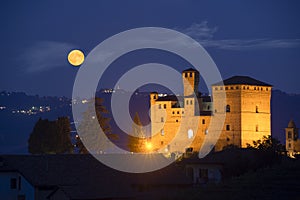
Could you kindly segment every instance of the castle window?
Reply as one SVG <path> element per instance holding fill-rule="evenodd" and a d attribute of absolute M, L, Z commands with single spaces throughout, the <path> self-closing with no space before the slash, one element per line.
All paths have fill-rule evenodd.
<path fill-rule="evenodd" d="M 209 104 L 207 107 L 208 111 L 210 108 Z"/>
<path fill-rule="evenodd" d="M 256 87 L 254 87 L 254 90 L 256 90 Z"/>
<path fill-rule="evenodd" d="M 175 121 L 178 122 L 178 119 Z"/>
<path fill-rule="evenodd" d="M 258 132 L 258 125 L 256 125 L 256 132 Z"/>
<path fill-rule="evenodd" d="M 189 105 L 189 101 L 187 100 L 186 99 L 186 104 Z"/>
<path fill-rule="evenodd" d="M 266 88 L 266 91 L 268 91 L 268 88 Z"/>
<path fill-rule="evenodd" d="M 243 87 L 244 91 L 246 89 L 244 85 Z"/>
<path fill-rule="evenodd" d="M 190 77 L 193 77 L 193 75 L 194 74 L 190 73 Z"/>
<path fill-rule="evenodd" d="M 247 87 L 247 90 L 249 90 L 249 87 Z"/>
<path fill-rule="evenodd" d="M 220 90 L 223 90 L 223 87 L 220 87 Z"/>
<path fill-rule="evenodd" d="M 161 141 L 161 145 L 165 144 L 163 143 L 165 142 Z"/>
<path fill-rule="evenodd" d="M 172 113 L 173 114 L 175 114 L 174 110 Z"/>
<path fill-rule="evenodd" d="M 164 130 L 165 129 L 161 129 L 161 136 L 164 136 L 165 135 Z"/>
<path fill-rule="evenodd" d="M 215 109 L 215 113 L 217 113 L 217 109 Z"/>
<path fill-rule="evenodd" d="M 202 119 L 202 124 L 205 124 L 205 119 Z"/>
<path fill-rule="evenodd" d="M 238 85 L 237 87 L 236 85 L 236 89 L 239 89 Z"/>
<path fill-rule="evenodd" d="M 178 112 L 177 110 L 177 114 L 180 114 L 179 110 Z"/>
<path fill-rule="evenodd" d="M 182 111 L 182 114 L 184 114 L 184 111 Z"/>
<path fill-rule="evenodd" d="M 190 129 L 188 131 L 188 139 L 189 139 L 193 138 L 194 134 L 193 135 L 193 131 L 194 130 Z"/>
<path fill-rule="evenodd" d="M 228 90 L 228 87 L 225 87 L 225 90 Z"/>
<path fill-rule="evenodd" d="M 291 144 L 289 142 L 288 147 L 291 148 Z"/>
<path fill-rule="evenodd" d="M 191 101 L 190 99 L 190 105 L 194 104 L 193 103 L 192 99 Z"/>
<path fill-rule="evenodd" d="M 205 129 L 205 135 L 209 134 L 208 133 L 208 129 Z"/>
<path fill-rule="evenodd" d="M 230 125 L 226 125 L 226 130 L 229 131 L 230 129 Z"/>
<path fill-rule="evenodd" d="M 227 137 L 226 141 L 227 140 L 228 143 L 230 140 L 231 139 Z"/>
<path fill-rule="evenodd" d="M 288 133 L 288 139 L 291 139 L 292 137 L 292 132 L 290 130 Z"/>
<path fill-rule="evenodd" d="M 159 103 L 158 108 L 161 109 L 161 104 L 160 105 Z"/>
<path fill-rule="evenodd" d="M 153 99 L 156 99 L 156 95 L 154 95 Z"/>
<path fill-rule="evenodd" d="M 189 76 L 187 75 L 189 74 L 185 73 L 185 77 Z"/>
<path fill-rule="evenodd" d="M 215 87 L 215 90 L 218 90 L 218 87 Z"/>
<path fill-rule="evenodd" d="M 261 91 L 263 91 L 263 88 L 261 86 Z"/>
<path fill-rule="evenodd" d="M 162 116 L 161 118 L 161 122 L 164 122 L 164 118 Z"/>
<path fill-rule="evenodd" d="M 10 188 L 12 189 L 16 189 L 17 187 L 17 179 L 15 178 L 11 178 L 10 181 Z"/>
<path fill-rule="evenodd" d="M 230 112 L 230 105 L 226 105 L 226 112 Z"/>
<path fill-rule="evenodd" d="M 258 110 L 258 106 L 256 106 L 256 113 L 260 112 Z"/>
<path fill-rule="evenodd" d="M 233 90 L 234 88 L 235 87 L 231 87 L 229 88 Z"/>
<path fill-rule="evenodd" d="M 164 104 L 164 109 L 166 109 L 166 104 Z"/>

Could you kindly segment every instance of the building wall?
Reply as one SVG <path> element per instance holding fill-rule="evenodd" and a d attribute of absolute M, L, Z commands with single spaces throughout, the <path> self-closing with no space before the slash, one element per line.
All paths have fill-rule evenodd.
<path fill-rule="evenodd" d="M 34 188 L 22 175 L 17 172 L 0 172 L 0 199 L 11 200 L 17 200 L 18 196 L 25 195 L 25 199 L 28 200 L 33 200 L 34 198 Z M 11 179 L 16 179 L 16 188 L 11 188 Z"/>

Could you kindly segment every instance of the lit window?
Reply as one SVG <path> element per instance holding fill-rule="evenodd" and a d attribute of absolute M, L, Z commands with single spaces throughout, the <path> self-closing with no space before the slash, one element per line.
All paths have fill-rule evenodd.
<path fill-rule="evenodd" d="M 194 130 L 190 129 L 188 131 L 188 139 L 189 139 L 193 138 L 194 134 L 193 136 L 193 131 Z"/>
<path fill-rule="evenodd" d="M 226 105 L 226 112 L 230 112 L 230 105 Z"/>
<path fill-rule="evenodd" d="M 226 125 L 226 130 L 229 131 L 230 129 L 230 125 Z"/>
<path fill-rule="evenodd" d="M 208 129 L 205 130 L 205 135 L 209 134 L 208 133 Z"/>

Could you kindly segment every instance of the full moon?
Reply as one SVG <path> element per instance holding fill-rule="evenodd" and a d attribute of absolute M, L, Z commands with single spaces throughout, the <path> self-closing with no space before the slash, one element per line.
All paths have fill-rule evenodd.
<path fill-rule="evenodd" d="M 82 51 L 78 50 L 72 50 L 68 55 L 68 60 L 70 64 L 74 66 L 78 66 L 82 64 L 84 61 L 84 57 L 85 57 Z"/>

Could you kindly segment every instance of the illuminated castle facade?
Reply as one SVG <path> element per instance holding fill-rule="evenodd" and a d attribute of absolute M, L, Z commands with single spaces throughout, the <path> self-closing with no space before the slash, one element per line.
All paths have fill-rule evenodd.
<path fill-rule="evenodd" d="M 222 150 L 224 147 L 232 145 L 239 147 L 245 147 L 253 142 L 271 134 L 271 118 L 270 103 L 272 86 L 263 82 L 244 76 L 235 76 L 225 80 L 221 83 L 212 84 L 212 96 L 204 96 L 198 91 L 198 87 L 200 75 L 198 71 L 194 69 L 187 69 L 182 72 L 182 77 L 184 89 L 184 96 L 177 96 L 173 95 L 165 96 L 160 96 L 155 92 L 150 93 L 151 115 L 151 142 L 154 150 L 162 149 L 162 147 L 166 147 L 164 151 L 173 152 L 185 150 L 192 151 L 198 151 L 202 145 L 205 138 L 214 134 L 207 134 L 217 130 L 210 126 L 212 119 L 220 114 L 225 116 L 224 126 L 219 131 L 221 133 L 214 147 L 216 151 Z M 182 139 L 193 141 L 188 146 L 182 147 L 179 139 L 177 142 L 171 142 L 177 133 Z M 222 95 L 225 92 L 226 96 L 226 103 Z M 191 119 L 184 122 L 185 118 Z M 196 130 L 194 130 L 197 122 Z"/>

